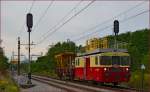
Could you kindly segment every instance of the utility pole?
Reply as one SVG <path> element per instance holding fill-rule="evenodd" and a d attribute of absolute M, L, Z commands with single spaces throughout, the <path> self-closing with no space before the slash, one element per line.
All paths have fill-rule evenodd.
<path fill-rule="evenodd" d="M 15 61 L 16 60 L 15 57 L 17 57 L 18 58 L 19 56 L 19 60 L 17 60 L 16 68 L 15 68 L 17 72 L 17 75 L 20 75 L 20 57 L 25 55 L 20 54 L 20 49 L 19 48 L 18 46 L 18 51 L 19 53 L 17 54 L 16 55 L 14 51 L 12 52 L 11 61 Z M 18 40 L 18 42 L 19 42 L 19 41 Z M 19 44 L 18 43 L 18 45 L 19 45 Z M 19 54 L 19 55 L 18 56 L 18 54 Z"/>
<path fill-rule="evenodd" d="M 14 50 L 12 53 L 12 60 L 14 60 Z M 16 66 L 14 66 L 13 69 L 13 71 L 16 71 Z"/>
<path fill-rule="evenodd" d="M 20 60 L 20 56 L 24 56 L 22 55 L 20 55 L 20 51 L 21 45 L 28 45 L 30 44 L 21 44 L 20 39 L 20 37 L 18 37 L 18 56 L 17 54 L 18 58 L 17 71 L 18 77 L 20 74 L 20 65 L 21 61 Z M 34 45 L 36 44 L 31 43 L 30 45 Z M 15 55 L 14 55 L 12 56 L 17 56 Z"/>
<path fill-rule="evenodd" d="M 18 77 L 20 74 L 20 37 L 18 37 L 18 68 L 17 66 L 18 73 Z"/>

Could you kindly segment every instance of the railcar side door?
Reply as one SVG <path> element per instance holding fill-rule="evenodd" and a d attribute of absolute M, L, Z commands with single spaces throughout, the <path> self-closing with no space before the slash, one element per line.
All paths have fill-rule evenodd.
<path fill-rule="evenodd" d="M 86 75 L 86 80 L 89 80 L 90 76 L 90 57 L 86 57 L 85 60 L 85 68 L 86 72 L 85 70 L 86 74 L 85 77 Z"/>

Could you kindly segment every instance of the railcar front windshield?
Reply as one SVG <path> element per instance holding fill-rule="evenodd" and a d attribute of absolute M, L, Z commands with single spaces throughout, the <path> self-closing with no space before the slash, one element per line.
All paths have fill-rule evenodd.
<path fill-rule="evenodd" d="M 130 65 L 130 57 L 128 56 L 101 56 L 100 59 L 100 65 L 118 65 L 125 66 Z"/>
<path fill-rule="evenodd" d="M 130 65 L 130 57 L 128 56 L 122 56 L 120 57 L 121 63 L 122 66 Z"/>
<path fill-rule="evenodd" d="M 112 65 L 120 65 L 120 56 L 112 56 Z"/>
<path fill-rule="evenodd" d="M 100 64 L 103 65 L 111 65 L 112 60 L 110 59 L 113 59 L 109 56 L 102 56 L 101 59 Z"/>

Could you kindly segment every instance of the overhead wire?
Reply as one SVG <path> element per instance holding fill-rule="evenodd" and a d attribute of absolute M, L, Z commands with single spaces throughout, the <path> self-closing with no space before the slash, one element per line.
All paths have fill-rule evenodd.
<path fill-rule="evenodd" d="M 33 0 L 31 5 L 29 9 L 29 11 L 30 13 L 32 9 L 36 0 Z"/>
<path fill-rule="evenodd" d="M 57 27 L 57 25 L 58 25 L 65 20 L 67 16 L 71 14 L 81 3 L 83 0 L 80 1 L 80 2 L 75 5 L 76 6 L 72 8 L 62 19 L 57 22 L 54 26 L 41 36 L 42 37 L 46 35 L 49 31 L 50 30 L 51 30 Z"/>
<path fill-rule="evenodd" d="M 51 0 L 53 1 L 50 1 L 49 5 L 47 7 L 40 17 L 39 19 L 35 24 L 32 30 L 33 31 L 34 31 L 42 20 L 45 16 L 47 13 L 49 9 L 52 5 L 55 0 Z"/>
<path fill-rule="evenodd" d="M 81 12 L 88 8 L 92 3 L 94 3 L 95 0 L 92 1 L 86 5 L 86 6 L 76 13 L 62 24 L 54 30 L 52 32 L 51 29 L 46 33 L 48 35 L 44 37 L 41 41 L 37 42 L 37 44 L 41 44 L 44 40 L 47 39 L 48 37 L 60 29 L 61 28 L 66 24 L 71 21 L 75 17 L 80 14 Z M 51 32 L 50 31 L 51 31 Z M 50 32 L 50 33 L 49 33 Z"/>
<path fill-rule="evenodd" d="M 72 41 L 76 42 L 87 37 L 92 34 L 96 33 L 100 31 L 103 31 L 109 28 L 112 28 L 113 25 L 109 25 L 105 27 L 97 30 L 91 33 L 81 37 L 77 39 L 73 40 Z M 120 20 L 120 23 L 122 23 L 134 18 L 145 13 L 150 12 L 150 10 L 146 10 L 144 11 L 134 15 L 122 20 Z"/>
<path fill-rule="evenodd" d="M 108 23 L 109 22 L 113 20 L 118 17 L 122 16 L 122 15 L 126 14 L 126 13 L 131 11 L 145 3 L 145 2 L 146 1 L 142 2 L 126 10 L 111 18 L 100 23 L 91 28 L 90 28 L 83 32 L 76 35 L 74 35 L 75 37 L 81 35 L 90 31 L 96 29 L 96 28 Z M 73 35 L 71 36 L 72 37 L 74 36 Z"/>

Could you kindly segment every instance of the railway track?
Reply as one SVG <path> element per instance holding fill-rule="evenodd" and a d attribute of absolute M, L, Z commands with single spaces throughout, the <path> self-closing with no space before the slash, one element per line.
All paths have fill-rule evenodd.
<path fill-rule="evenodd" d="M 88 84 L 84 84 L 80 83 L 80 84 L 75 82 L 65 81 L 55 79 L 47 77 L 39 76 L 37 76 L 33 75 L 32 78 L 33 79 L 47 84 L 60 88 L 67 90 L 69 92 L 138 92 L 137 90 L 129 88 L 119 87 L 115 87 L 115 88 L 108 86 L 92 86 Z"/>

